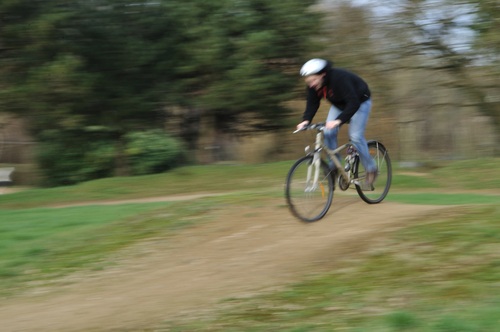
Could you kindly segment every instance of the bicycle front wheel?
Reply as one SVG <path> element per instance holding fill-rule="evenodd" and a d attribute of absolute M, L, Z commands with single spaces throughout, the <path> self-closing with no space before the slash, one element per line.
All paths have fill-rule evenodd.
<path fill-rule="evenodd" d="M 285 194 L 289 208 L 293 215 L 302 221 L 307 222 L 313 222 L 323 218 L 328 211 L 332 202 L 334 189 L 334 180 L 330 173 L 328 165 L 321 159 L 318 170 L 313 163 L 313 156 L 305 156 L 297 161 L 291 168 L 286 179 Z M 316 170 L 320 172 L 317 176 L 318 181 L 313 181 Z"/>
<path fill-rule="evenodd" d="M 366 171 L 360 162 L 358 157 L 355 168 L 355 176 L 358 180 L 356 188 L 358 194 L 362 200 L 369 204 L 374 204 L 379 203 L 384 200 L 388 193 L 391 185 L 392 177 L 392 168 L 390 159 L 387 150 L 380 142 L 374 141 L 369 141 L 368 144 L 369 152 L 376 164 L 378 169 L 378 174 L 374 183 L 370 186 L 365 183 L 366 179 Z"/>

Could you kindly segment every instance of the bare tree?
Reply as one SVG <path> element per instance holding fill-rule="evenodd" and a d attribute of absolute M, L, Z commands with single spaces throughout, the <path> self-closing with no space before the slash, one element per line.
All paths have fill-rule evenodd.
<path fill-rule="evenodd" d="M 478 20 L 479 3 L 492 3 L 487 0 L 465 0 L 461 1 L 441 0 L 356 0 L 339 2 L 323 0 L 323 8 L 332 8 L 331 20 L 325 22 L 325 30 L 330 42 L 332 53 L 336 53 L 341 62 L 353 64 L 369 71 L 379 96 L 383 98 L 383 108 L 386 120 L 390 114 L 396 118 L 392 131 L 399 133 L 395 139 L 399 144 L 400 160 L 471 157 L 498 153 L 498 130 L 500 113 L 494 96 L 498 95 L 498 79 L 489 74 L 484 60 L 494 58 L 492 51 L 486 53 L 477 47 L 477 35 L 472 27 Z"/>

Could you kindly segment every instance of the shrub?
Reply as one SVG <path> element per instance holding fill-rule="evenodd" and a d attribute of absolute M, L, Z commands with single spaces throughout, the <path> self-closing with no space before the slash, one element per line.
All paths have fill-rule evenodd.
<path fill-rule="evenodd" d="M 171 137 L 161 130 L 148 130 L 150 131 L 132 132 L 125 136 L 126 142 L 126 154 L 132 175 L 141 175 L 157 173 L 179 166 L 183 159 L 183 147 L 179 140 Z"/>
<path fill-rule="evenodd" d="M 105 177 L 112 176 L 114 168 L 114 160 L 115 154 L 113 142 L 109 140 L 89 140 L 83 142 L 78 138 L 71 139 L 66 137 L 64 140 L 56 140 L 41 142 L 38 147 L 37 156 L 38 163 L 44 179 L 42 184 L 46 186 L 54 186 L 69 185 L 81 182 Z"/>

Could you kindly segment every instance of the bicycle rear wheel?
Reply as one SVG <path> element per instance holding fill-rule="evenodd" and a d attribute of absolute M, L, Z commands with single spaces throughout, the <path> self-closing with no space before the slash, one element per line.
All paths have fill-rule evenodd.
<path fill-rule="evenodd" d="M 297 161 L 291 168 L 286 179 L 285 192 L 286 199 L 290 210 L 293 215 L 302 221 L 307 222 L 313 222 L 323 218 L 329 209 L 333 199 L 334 185 L 334 181 L 330 173 L 328 165 L 322 159 L 320 165 L 320 173 L 318 178 L 318 182 L 315 186 L 312 180 L 315 170 L 313 163 L 313 156 L 305 156 Z"/>
<path fill-rule="evenodd" d="M 374 183 L 370 186 L 365 183 L 366 175 L 366 171 L 358 157 L 356 163 L 354 175 L 358 179 L 359 183 L 356 184 L 356 190 L 361 199 L 367 203 L 372 204 L 381 203 L 387 195 L 391 186 L 392 176 L 392 168 L 390 159 L 387 150 L 380 142 L 374 141 L 369 141 L 368 146 L 370 154 L 374 160 L 378 168 L 378 174 Z"/>

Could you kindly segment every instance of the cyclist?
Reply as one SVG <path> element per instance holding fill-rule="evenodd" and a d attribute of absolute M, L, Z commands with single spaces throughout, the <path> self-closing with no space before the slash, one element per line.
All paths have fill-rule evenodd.
<path fill-rule="evenodd" d="M 335 67 L 327 60 L 315 58 L 308 61 L 302 66 L 300 73 L 304 78 L 307 85 L 307 95 L 306 108 L 303 114 L 303 121 L 296 126 L 298 130 L 310 124 L 318 109 L 322 98 L 328 100 L 331 104 L 326 123 L 326 128 L 324 132 L 325 142 L 328 148 L 334 150 L 338 147 L 337 137 L 340 126 L 349 122 L 349 139 L 359 152 L 361 162 L 367 172 L 366 183 L 371 186 L 377 177 L 377 167 L 370 155 L 365 137 L 365 131 L 371 108 L 371 94 L 367 83 L 357 75 L 349 71 Z"/>

